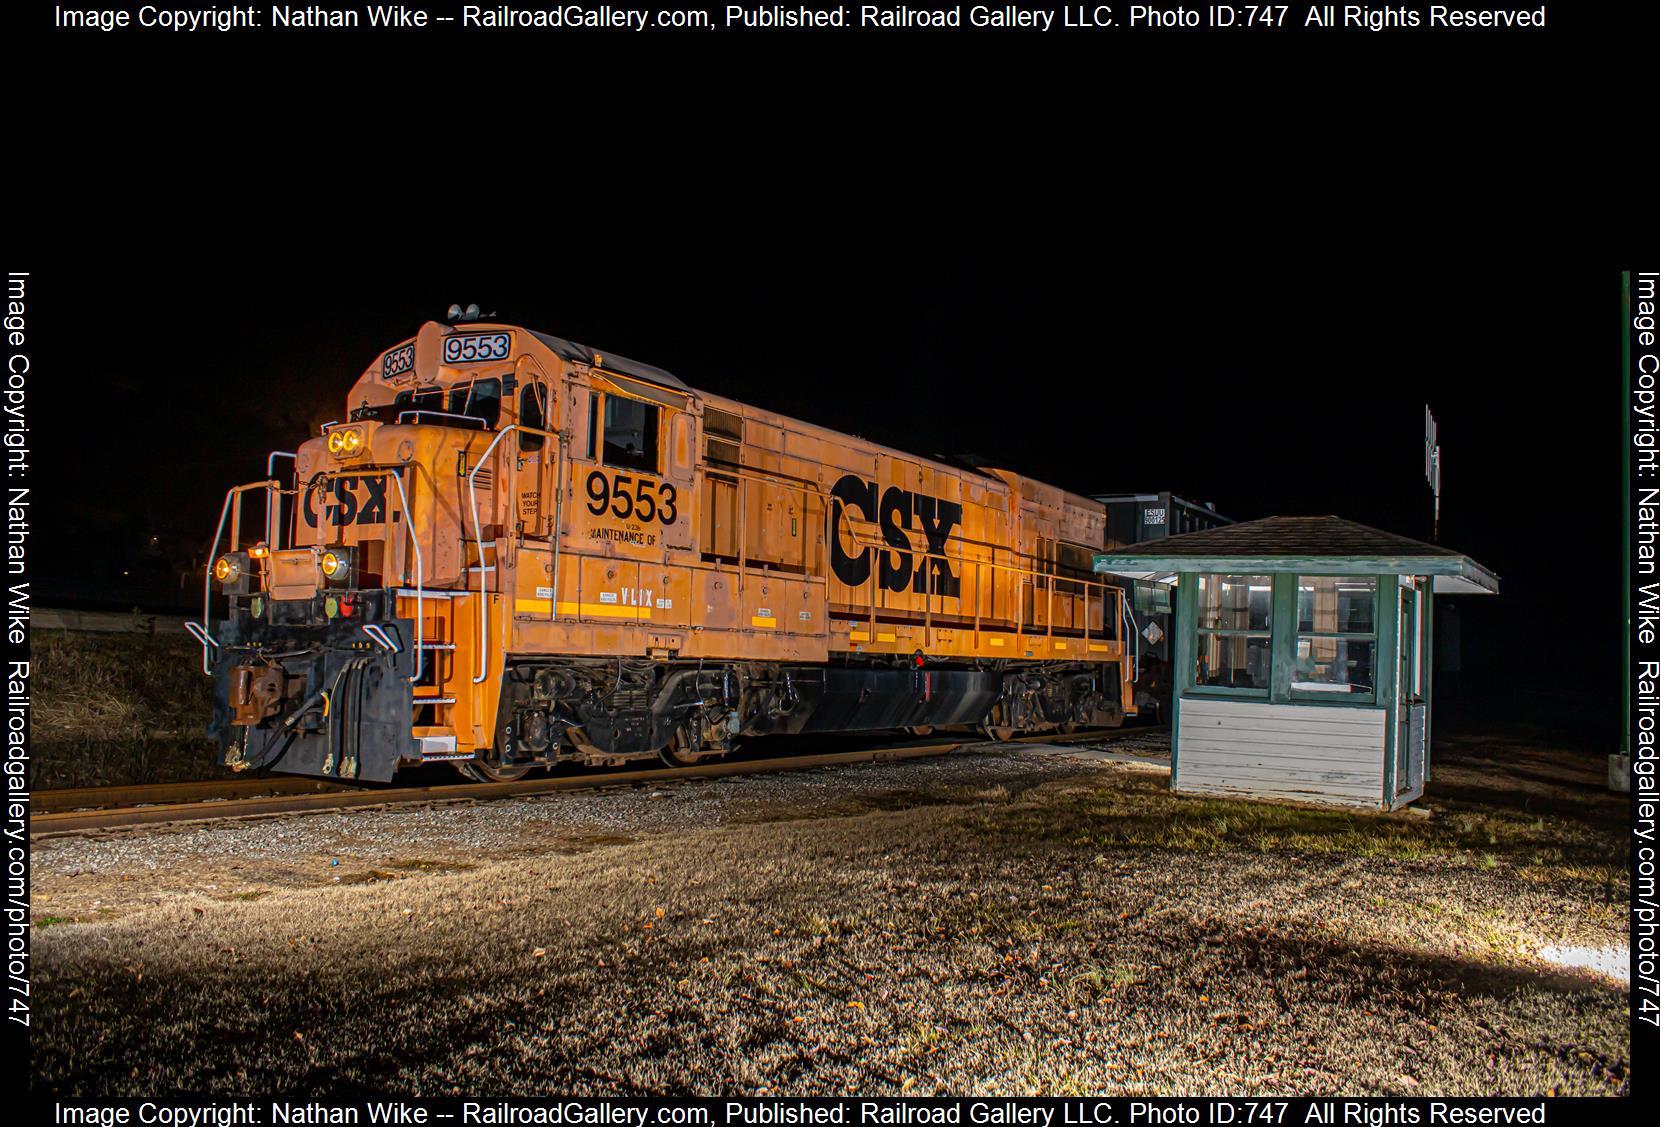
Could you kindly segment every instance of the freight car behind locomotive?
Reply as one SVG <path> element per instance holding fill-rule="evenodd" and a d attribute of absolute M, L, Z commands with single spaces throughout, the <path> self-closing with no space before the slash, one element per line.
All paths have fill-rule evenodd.
<path fill-rule="evenodd" d="M 1135 699 L 1142 714 L 1166 718 L 1171 714 L 1173 654 L 1171 631 L 1173 616 L 1173 586 L 1157 582 L 1119 580 L 1133 608 L 1132 616 L 1137 630 Z M 1092 495 L 1106 509 L 1106 547 L 1108 551 L 1175 535 L 1232 524 L 1234 520 L 1217 512 L 1213 503 L 1198 504 L 1167 491 L 1159 492 Z"/>
<path fill-rule="evenodd" d="M 667 372 L 508 323 L 431 323 L 374 359 L 349 392 L 347 416 L 298 447 L 292 480 L 268 477 L 228 491 L 204 591 L 204 667 L 217 677 L 214 724 L 227 766 L 376 780 L 419 762 L 450 761 L 474 777 L 509 778 L 567 761 L 606 765 L 653 756 L 682 764 L 729 753 L 742 735 L 953 726 L 999 734 L 1118 723 L 1134 710 L 1135 629 L 1123 592 L 1089 572 L 1106 534 L 1103 505 L 1012 472 L 926 459 L 689 387 Z M 217 627 L 208 614 L 214 584 L 229 598 Z"/>

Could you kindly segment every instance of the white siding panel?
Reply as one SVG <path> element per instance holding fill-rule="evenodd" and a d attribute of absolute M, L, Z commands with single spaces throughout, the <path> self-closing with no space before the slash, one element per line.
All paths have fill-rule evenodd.
<path fill-rule="evenodd" d="M 1378 808 L 1382 802 L 1385 714 L 1382 709 L 1346 708 L 1342 709 L 1184 697 L 1179 710 L 1176 786 L 1180 791 L 1260 797 L 1278 797 Z"/>

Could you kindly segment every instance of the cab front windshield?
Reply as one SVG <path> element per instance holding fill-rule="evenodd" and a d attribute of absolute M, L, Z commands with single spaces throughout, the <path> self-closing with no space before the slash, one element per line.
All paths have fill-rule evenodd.
<path fill-rule="evenodd" d="M 494 428 L 500 419 L 501 397 L 501 381 L 493 378 L 445 388 L 431 388 L 401 391 L 391 403 L 372 407 L 365 404 L 350 413 L 353 421 L 368 419 L 388 423 L 399 422 L 460 426 L 479 425 L 484 429 Z"/>

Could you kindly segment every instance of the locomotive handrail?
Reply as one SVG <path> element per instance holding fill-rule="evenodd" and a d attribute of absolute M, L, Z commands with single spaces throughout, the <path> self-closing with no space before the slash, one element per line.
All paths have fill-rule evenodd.
<path fill-rule="evenodd" d="M 1139 646 L 1140 632 L 1128 600 L 1124 599 L 1121 587 L 1119 597 L 1121 612 L 1121 622 L 1127 622 L 1129 629 L 1129 636 L 1134 639 L 1132 643 L 1134 647 L 1131 657 L 1132 680 L 1139 680 Z"/>
<path fill-rule="evenodd" d="M 238 494 L 259 489 L 267 491 L 267 543 L 271 550 L 277 550 L 271 540 L 271 496 L 290 492 L 298 495 L 299 489 L 283 490 L 278 480 L 270 480 L 235 486 L 227 490 L 215 536 L 210 548 L 204 572 L 203 618 L 200 624 L 190 623 L 188 631 L 203 644 L 203 673 L 211 676 L 211 647 L 217 648 L 217 642 L 212 639 L 210 611 L 213 568 L 233 500 Z M 416 615 L 416 670 L 408 680 L 412 683 L 419 680 L 424 664 L 424 572 L 419 540 L 412 518 L 407 523 L 415 559 L 417 608 Z M 368 472 L 390 477 L 397 487 L 404 513 L 409 517 L 409 506 L 400 468 L 353 467 L 349 470 L 325 471 L 316 476 L 326 478 L 340 476 L 363 477 Z M 233 523 L 232 551 L 237 550 L 239 520 Z M 285 452 L 273 452 L 268 459 L 268 469 L 276 458 Z"/>
<path fill-rule="evenodd" d="M 280 510 L 280 496 L 291 491 L 278 489 L 274 491 L 268 491 L 267 499 L 266 542 L 271 551 L 276 551 L 280 548 L 281 529 L 280 520 L 276 519 L 276 515 Z M 277 458 L 285 457 L 295 461 L 297 475 L 297 452 L 273 451 L 269 453 L 267 461 L 267 479 L 275 481 L 274 463 Z M 297 481 L 296 489 L 292 491 L 298 497 Z"/>
<path fill-rule="evenodd" d="M 460 419 L 476 425 L 479 432 L 486 432 L 490 429 L 488 423 L 483 419 L 477 416 L 430 409 L 409 409 L 399 413 L 396 417 L 395 424 L 401 424 L 406 417 L 413 415 L 418 418 L 423 415 L 437 416 L 443 418 Z"/>
<path fill-rule="evenodd" d="M 478 516 L 476 493 L 476 475 L 488 460 L 501 440 L 514 430 L 555 439 L 561 471 L 561 482 L 565 447 L 565 435 L 515 423 L 500 430 L 468 474 L 469 502 L 474 531 L 474 541 L 478 548 L 479 566 L 479 635 L 478 652 L 481 657 L 485 653 L 488 635 L 488 606 L 481 525 Z M 553 577 L 552 620 L 558 618 L 558 578 L 556 570 Z M 472 684 L 482 684 L 487 677 L 489 667 L 487 659 L 472 680 Z M 556 525 L 553 531 L 556 549 L 561 530 Z"/>
<path fill-rule="evenodd" d="M 1115 584 L 1071 576 L 1064 576 L 1010 563 L 1000 563 L 995 560 L 977 560 L 924 549 L 919 551 L 913 550 L 910 554 L 925 559 L 936 559 L 948 562 L 972 564 L 1034 577 L 1051 579 L 1078 584 L 1088 589 L 1097 590 L 1104 594 L 1110 591 L 1117 591 L 1122 598 L 1122 592 Z M 884 541 L 862 539 L 858 531 L 850 526 L 849 530 L 853 544 L 857 547 L 875 548 L 879 551 L 894 551 L 894 546 Z"/>
<path fill-rule="evenodd" d="M 219 543 L 223 536 L 226 521 L 230 514 L 233 498 L 241 493 L 257 489 L 269 490 L 280 483 L 272 480 L 230 487 L 226 493 L 214 539 L 211 544 L 204 570 L 204 596 L 201 629 L 205 638 L 211 638 L 210 615 L 211 585 Z M 203 673 L 211 677 L 210 646 L 204 640 L 203 647 Z M 236 551 L 235 543 L 240 525 L 240 510 L 237 519 L 233 524 L 233 542 L 231 550 Z"/>
<path fill-rule="evenodd" d="M 417 608 L 415 616 L 416 632 L 415 660 L 416 666 L 413 674 L 408 680 L 412 685 L 420 679 L 424 666 L 424 586 L 423 565 L 419 540 L 412 514 L 409 507 L 401 470 L 388 472 L 397 486 L 406 526 L 409 532 L 415 559 Z"/>

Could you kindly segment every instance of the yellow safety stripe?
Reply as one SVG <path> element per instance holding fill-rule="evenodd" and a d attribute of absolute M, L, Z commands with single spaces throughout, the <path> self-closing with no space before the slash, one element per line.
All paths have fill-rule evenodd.
<path fill-rule="evenodd" d="M 650 607 L 563 601 L 558 603 L 559 615 L 577 617 L 586 616 L 650 620 L 653 614 Z M 550 599 L 516 598 L 515 610 L 519 612 L 549 612 L 553 605 Z"/>

